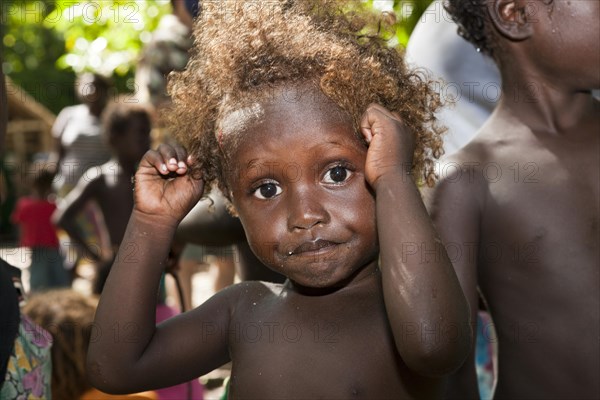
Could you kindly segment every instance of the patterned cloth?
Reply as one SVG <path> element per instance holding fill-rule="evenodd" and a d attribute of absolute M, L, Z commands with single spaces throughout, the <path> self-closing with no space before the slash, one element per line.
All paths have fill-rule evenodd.
<path fill-rule="evenodd" d="M 21 322 L 13 351 L 9 359 L 4 383 L 0 392 L 0 399 L 30 400 L 51 398 L 51 378 L 52 374 L 51 353 L 51 337 L 49 333 L 33 323 L 27 316 L 21 314 Z"/>
<path fill-rule="evenodd" d="M 479 311 L 478 316 L 478 322 L 476 344 L 476 369 L 481 400 L 492 400 L 496 386 L 497 356 L 497 343 L 494 325 L 489 313 L 483 311 Z"/>

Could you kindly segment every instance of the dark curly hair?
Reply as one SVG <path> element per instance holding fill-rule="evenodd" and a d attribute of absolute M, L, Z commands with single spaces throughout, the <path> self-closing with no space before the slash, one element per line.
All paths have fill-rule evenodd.
<path fill-rule="evenodd" d="M 496 50 L 498 46 L 496 39 L 496 33 L 489 17 L 486 2 L 489 0 L 444 0 L 444 7 L 458 26 L 458 34 L 466 40 L 472 43 L 481 52 L 490 56 L 498 61 Z M 527 18 L 527 5 L 519 10 L 523 18 Z M 546 5 L 551 5 L 555 0 L 545 0 L 541 1 Z"/>
<path fill-rule="evenodd" d="M 488 14 L 486 0 L 445 0 L 444 6 L 458 26 L 458 34 L 466 40 L 472 43 L 479 51 L 492 57 L 494 57 L 496 45 L 493 29 Z"/>
<path fill-rule="evenodd" d="M 376 16 L 367 12 L 359 1 L 264 0 L 232 2 L 206 2 L 194 28 L 194 47 L 186 70 L 170 75 L 169 89 L 173 103 L 166 115 L 176 137 L 198 161 L 192 168 L 201 173 L 207 184 L 218 183 L 225 194 L 229 193 L 224 177 L 226 160 L 215 136 L 224 118 L 232 112 L 248 106 L 276 87 L 314 82 L 322 92 L 352 118 L 356 133 L 360 138 L 359 123 L 362 115 L 370 103 L 378 103 L 399 114 L 417 137 L 412 171 L 422 184 L 434 185 L 434 159 L 443 155 L 441 135 L 444 129 L 438 126 L 434 113 L 440 105 L 439 96 L 434 92 L 432 82 L 418 72 L 408 70 L 398 49 L 388 47 L 386 38 L 389 15 Z"/>

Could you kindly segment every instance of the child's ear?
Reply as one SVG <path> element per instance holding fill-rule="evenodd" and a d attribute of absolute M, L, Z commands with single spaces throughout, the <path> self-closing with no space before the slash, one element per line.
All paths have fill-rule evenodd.
<path fill-rule="evenodd" d="M 523 0 L 490 0 L 486 2 L 491 20 L 495 27 L 502 35 L 511 40 L 518 41 L 527 39 L 532 35 L 533 31 L 532 20 L 530 20 L 530 15 L 531 10 L 528 10 L 529 1 Z"/>

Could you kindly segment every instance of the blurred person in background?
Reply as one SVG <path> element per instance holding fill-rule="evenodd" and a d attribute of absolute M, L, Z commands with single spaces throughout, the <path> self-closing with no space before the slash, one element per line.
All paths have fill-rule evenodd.
<path fill-rule="evenodd" d="M 64 267 L 59 248 L 59 241 L 56 229 L 51 220 L 52 215 L 56 209 L 55 198 L 52 188 L 54 172 L 49 166 L 43 163 L 36 163 L 34 170 L 34 176 L 30 177 L 32 190 L 32 195 L 19 198 L 12 214 L 11 221 L 20 227 L 20 247 L 25 248 L 30 248 L 31 254 L 31 263 L 29 267 L 30 274 L 29 283 L 30 291 L 37 291 L 50 288 L 70 286 L 70 278 L 69 273 Z"/>
<path fill-rule="evenodd" d="M 99 294 L 108 273 L 107 267 L 112 263 L 112 259 L 123 238 L 128 219 L 133 208 L 133 186 L 132 177 L 141 158 L 150 147 L 151 115 L 145 106 L 135 103 L 129 103 L 124 99 L 118 98 L 106 109 L 103 122 L 105 139 L 112 152 L 112 159 L 98 167 L 99 171 L 93 174 L 89 179 L 84 175 L 61 204 L 52 217 L 56 225 L 64 229 L 75 242 L 84 249 L 86 254 L 97 264 L 97 273 L 93 292 Z M 79 228 L 77 217 L 90 202 L 97 204 L 102 218 L 98 225 L 101 239 L 88 237 Z"/>
<path fill-rule="evenodd" d="M 55 181 L 55 187 L 60 197 L 65 197 L 83 175 L 85 171 L 92 167 L 98 166 L 106 162 L 110 157 L 110 151 L 102 136 L 101 116 L 109 100 L 110 90 L 112 86 L 109 80 L 98 74 L 84 73 L 77 78 L 76 85 L 76 95 L 81 104 L 64 108 L 58 115 L 52 129 L 52 133 L 56 141 L 56 151 L 57 175 Z"/>

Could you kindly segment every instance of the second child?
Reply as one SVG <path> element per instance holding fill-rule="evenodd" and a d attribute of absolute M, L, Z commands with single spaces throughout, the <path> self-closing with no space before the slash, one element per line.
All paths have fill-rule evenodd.
<path fill-rule="evenodd" d="M 104 116 L 105 139 L 108 143 L 112 153 L 111 159 L 104 164 L 87 171 L 65 199 L 53 217 L 57 225 L 65 230 L 76 244 L 82 247 L 87 255 L 100 264 L 111 261 L 124 236 L 126 225 L 133 208 L 133 188 L 132 177 L 138 164 L 150 145 L 151 117 L 146 108 L 138 104 L 128 102 L 119 99 L 109 105 Z M 105 227 L 110 243 L 107 249 L 100 243 L 91 243 L 79 227 L 77 217 L 84 209 L 89 202 L 95 202 L 100 209 Z M 97 282 L 99 286 L 94 291 L 98 292 L 103 282 Z M 104 271 L 98 271 L 101 276 Z"/>

